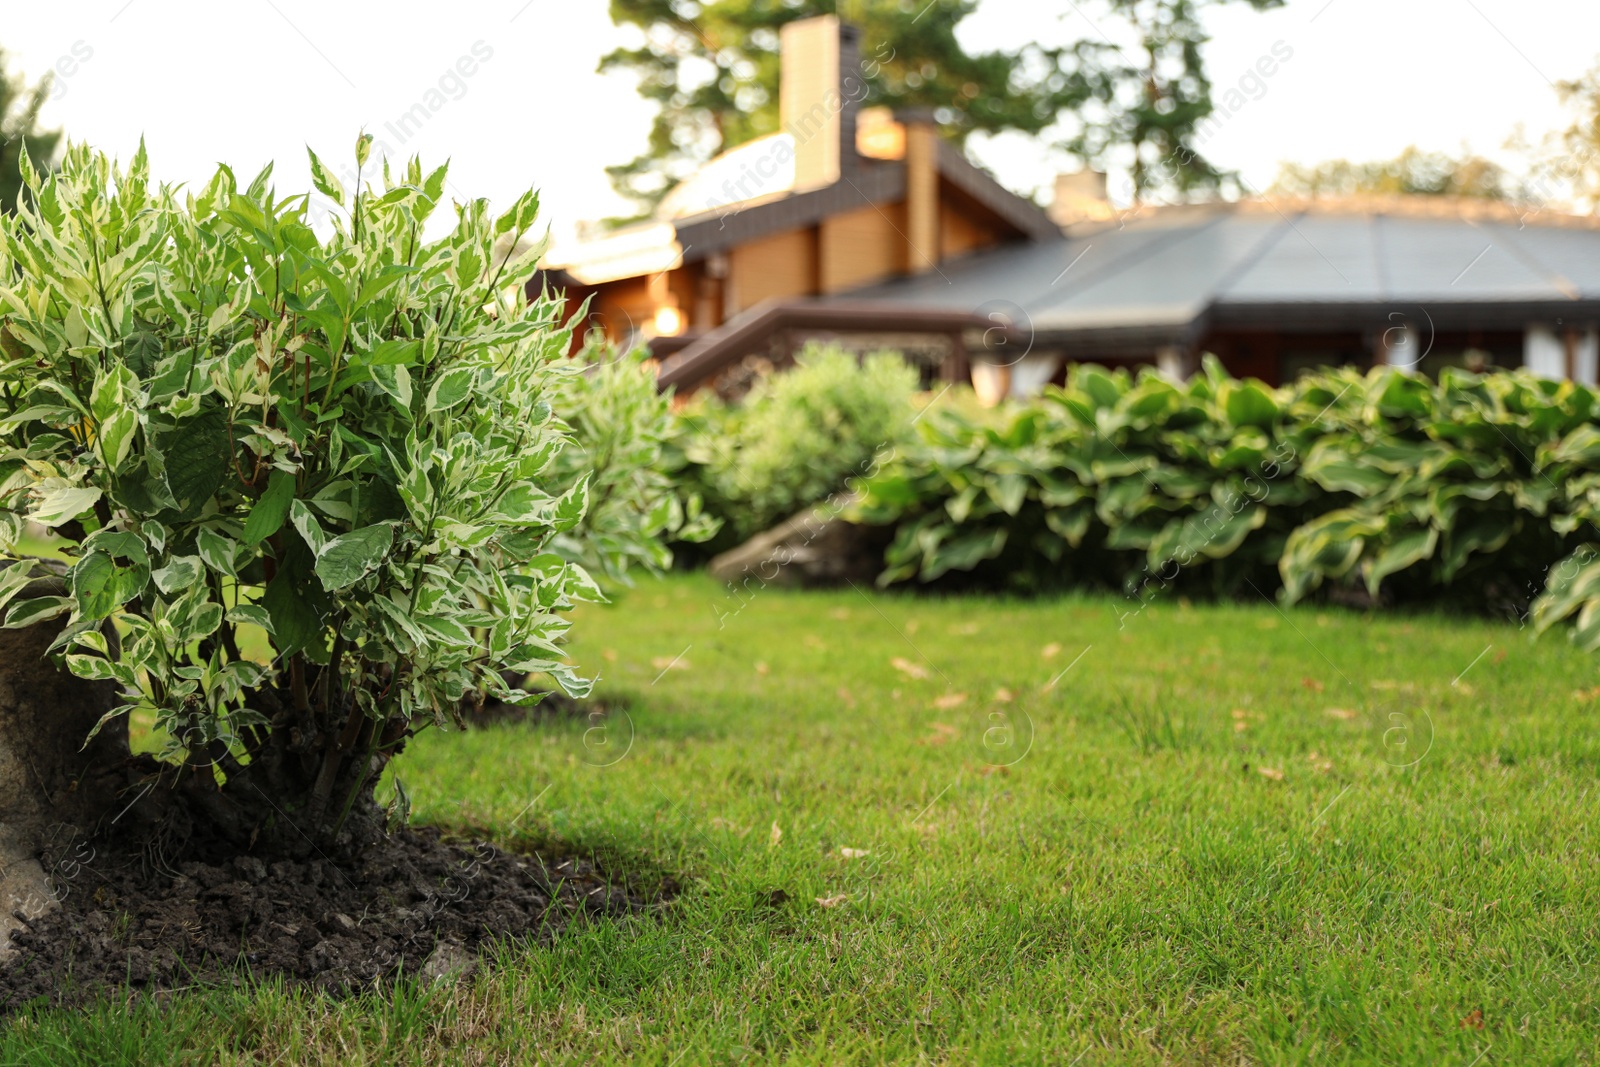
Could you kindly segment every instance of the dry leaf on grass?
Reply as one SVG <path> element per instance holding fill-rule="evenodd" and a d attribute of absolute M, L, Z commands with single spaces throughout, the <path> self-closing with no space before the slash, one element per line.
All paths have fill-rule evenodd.
<path fill-rule="evenodd" d="M 830 909 L 847 902 L 849 898 L 847 894 L 840 894 L 833 896 L 815 898 L 817 904 L 826 909 Z"/>
<path fill-rule="evenodd" d="M 758 675 L 764 676 L 768 674 L 770 669 L 768 664 L 763 661 L 758 661 L 755 665 L 755 670 Z"/>
<path fill-rule="evenodd" d="M 663 656 L 652 659 L 652 667 L 658 671 L 673 670 L 687 670 L 690 666 L 689 662 L 682 657 L 669 657 Z"/>
<path fill-rule="evenodd" d="M 967 700 L 967 694 L 960 692 L 948 693 L 935 699 L 933 703 L 936 708 L 942 710 L 948 710 L 958 707 Z"/>
<path fill-rule="evenodd" d="M 1042 648 L 1040 653 L 1042 657 L 1047 659 L 1052 658 L 1060 653 L 1062 646 L 1056 642 L 1051 642 Z"/>
<path fill-rule="evenodd" d="M 1331 707 L 1324 710 L 1326 715 L 1345 721 L 1353 720 L 1357 717 L 1358 713 L 1350 709 L 1339 707 Z"/>
<path fill-rule="evenodd" d="M 1480 1030 L 1484 1029 L 1485 1023 L 1483 1013 L 1481 1009 L 1475 1009 L 1460 1021 L 1460 1028 Z"/>
<path fill-rule="evenodd" d="M 608 662 L 616 662 L 618 658 L 618 653 L 616 649 L 611 648 L 607 648 L 602 651 L 603 658 Z"/>
<path fill-rule="evenodd" d="M 1469 697 L 1473 696 L 1475 691 L 1471 684 L 1463 682 L 1456 682 L 1453 686 L 1461 695 Z"/>
<path fill-rule="evenodd" d="M 933 722 L 932 726 L 934 733 L 918 741 L 919 744 L 937 747 L 942 746 L 959 735 L 959 731 L 953 726 L 940 722 Z"/>
<path fill-rule="evenodd" d="M 865 857 L 870 854 L 869 850 L 846 847 L 842 846 L 839 851 L 843 859 L 855 859 Z"/>
<path fill-rule="evenodd" d="M 839 607 L 830 611 L 830 615 L 833 619 L 842 621 L 847 620 L 850 616 L 850 610 L 845 607 Z"/>
<path fill-rule="evenodd" d="M 826 650 L 826 645 L 820 638 L 813 634 L 808 634 L 803 636 L 803 644 L 810 648 L 818 650 Z"/>
<path fill-rule="evenodd" d="M 975 623 L 967 623 L 962 625 L 952 628 L 952 632 L 958 635 L 965 636 L 973 636 L 979 634 L 981 627 Z"/>
<path fill-rule="evenodd" d="M 1284 772 L 1279 769 L 1267 767 L 1257 767 L 1258 773 L 1274 781 L 1282 781 L 1284 778 Z"/>
<path fill-rule="evenodd" d="M 1600 686 L 1589 689 L 1582 689 L 1574 690 L 1572 695 L 1575 699 L 1586 702 L 1600 698 Z"/>
<path fill-rule="evenodd" d="M 1316 679 L 1309 677 L 1303 677 L 1300 684 L 1305 688 L 1313 692 L 1321 692 L 1325 689 L 1322 682 Z"/>
<path fill-rule="evenodd" d="M 1006 687 L 1001 687 L 996 690 L 994 697 L 995 702 L 1008 703 L 1014 701 L 1014 695 L 1013 691 Z"/>
<path fill-rule="evenodd" d="M 769 846 L 776 846 L 781 843 L 783 836 L 783 832 L 776 819 L 772 824 L 769 836 Z"/>
<path fill-rule="evenodd" d="M 1331 761 L 1322 756 L 1319 752 L 1313 750 L 1308 755 L 1308 760 L 1314 769 L 1322 773 L 1327 773 L 1331 771 L 1333 765 Z"/>
<path fill-rule="evenodd" d="M 847 687 L 841 686 L 836 692 L 836 696 L 846 707 L 853 708 L 856 706 L 856 700 L 852 693 Z"/>
<path fill-rule="evenodd" d="M 928 669 L 902 657 L 894 657 L 891 661 L 891 666 L 914 679 L 926 679 L 929 675 Z"/>

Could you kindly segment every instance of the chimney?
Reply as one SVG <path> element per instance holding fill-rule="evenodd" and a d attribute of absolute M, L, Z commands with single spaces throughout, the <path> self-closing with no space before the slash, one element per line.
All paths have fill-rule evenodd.
<path fill-rule="evenodd" d="M 897 112 L 896 117 L 905 130 L 906 214 L 909 271 L 915 275 L 935 269 L 940 258 L 938 160 L 939 131 L 932 108 L 910 108 Z"/>
<path fill-rule="evenodd" d="M 833 185 L 855 168 L 856 113 L 865 90 L 859 55 L 859 29 L 842 23 L 836 16 L 826 15 L 787 23 L 780 30 L 780 127 L 794 137 L 796 156 L 796 192 Z"/>
<path fill-rule="evenodd" d="M 1086 168 L 1072 173 L 1058 174 L 1055 181 L 1054 199 L 1048 212 L 1052 221 L 1063 227 L 1079 222 L 1111 219 L 1115 213 L 1107 195 L 1107 177 L 1105 173 Z"/>

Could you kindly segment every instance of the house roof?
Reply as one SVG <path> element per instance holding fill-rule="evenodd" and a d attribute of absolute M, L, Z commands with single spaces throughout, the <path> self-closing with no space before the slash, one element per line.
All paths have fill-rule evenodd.
<path fill-rule="evenodd" d="M 1600 224 L 1560 215 L 1522 216 L 1507 208 L 1448 201 L 1387 198 L 1350 202 L 1258 201 L 1145 210 L 1110 222 L 1074 229 L 1060 240 L 1004 246 L 940 265 L 937 270 L 829 298 L 842 305 L 979 310 L 1006 305 L 1040 343 L 1061 342 L 1101 351 L 1193 342 L 1210 326 L 1362 328 L 1385 325 L 1387 313 L 1426 314 L 1437 328 L 1523 328 L 1531 317 L 1600 317 Z"/>
<path fill-rule="evenodd" d="M 818 223 L 827 217 L 864 207 L 894 203 L 906 197 L 905 163 L 854 157 L 838 182 L 810 191 L 794 192 L 792 167 L 766 183 L 749 199 L 723 201 L 725 175 L 739 173 L 751 155 L 772 155 L 787 133 L 744 144 L 717 158 L 670 194 L 657 218 L 611 231 L 603 236 L 552 249 L 542 263 L 546 269 L 563 270 L 580 282 L 591 285 L 675 268 L 762 237 Z M 988 172 L 974 165 L 954 145 L 939 142 L 937 164 L 941 179 L 1020 236 L 1036 240 L 1060 238 L 1060 230 L 1040 207 L 1002 187 Z"/>

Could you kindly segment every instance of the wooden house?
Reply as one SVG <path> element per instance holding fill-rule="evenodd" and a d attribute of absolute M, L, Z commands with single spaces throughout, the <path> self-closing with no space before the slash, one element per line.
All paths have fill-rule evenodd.
<path fill-rule="evenodd" d="M 807 338 L 832 339 L 856 350 L 896 349 L 921 370 L 924 381 L 970 381 L 984 398 L 1025 395 L 1062 376 L 1070 362 L 1155 366 L 1176 379 L 1193 371 L 1202 352 L 1214 352 L 1232 372 L 1279 382 L 1315 365 L 1387 363 L 1429 372 L 1445 365 L 1514 367 L 1594 382 L 1600 373 L 1600 227 L 1595 220 L 1498 204 L 1433 197 L 1299 202 L 1265 199 L 1118 210 L 1107 201 L 1103 176 L 1086 172 L 1060 178 L 1050 213 L 1001 186 L 942 136 L 933 112 L 862 109 L 864 65 L 855 28 L 827 16 L 787 24 L 781 34 L 780 131 L 727 151 L 669 193 L 653 219 L 551 250 L 538 281 L 590 306 L 575 343 L 597 330 L 619 344 L 647 343 L 660 362 L 659 381 L 683 395 L 704 387 L 736 396 L 753 377 L 784 366 Z"/>

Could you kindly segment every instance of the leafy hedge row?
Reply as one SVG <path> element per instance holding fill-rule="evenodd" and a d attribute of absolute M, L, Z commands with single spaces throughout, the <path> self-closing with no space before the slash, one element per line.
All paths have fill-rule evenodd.
<path fill-rule="evenodd" d="M 1437 382 L 1393 370 L 1329 370 L 1276 389 L 1256 381 L 1231 379 L 1209 358 L 1202 372 L 1184 385 L 1085 366 L 1037 400 L 979 416 L 948 406 L 930 412 L 892 460 L 860 484 L 856 521 L 897 526 L 880 584 L 966 572 L 974 579 L 1030 585 L 1096 582 L 1132 589 L 1208 580 L 1217 591 L 1278 590 L 1285 601 L 1297 601 L 1323 586 L 1364 585 L 1369 596 L 1433 595 L 1445 589 L 1487 602 L 1523 603 L 1548 584 L 1553 594 L 1537 606 L 1538 621 L 1548 623 L 1600 598 L 1600 562 L 1580 551 L 1600 510 L 1600 397 L 1590 387 L 1517 373 L 1473 374 L 1448 369 Z M 1583 638 L 1600 645 L 1600 608 L 1588 608 L 1579 626 Z"/>
<path fill-rule="evenodd" d="M 685 492 L 704 501 L 707 516 L 722 522 L 722 535 L 708 547 L 711 552 L 730 548 L 844 489 L 849 479 L 866 471 L 874 454 L 906 436 L 915 415 L 916 372 L 897 354 L 884 352 L 860 358 L 840 348 L 812 342 L 799 353 L 794 370 L 762 377 L 741 401 L 728 403 L 707 392 L 698 395 L 678 413 L 674 434 L 676 479 Z"/>

